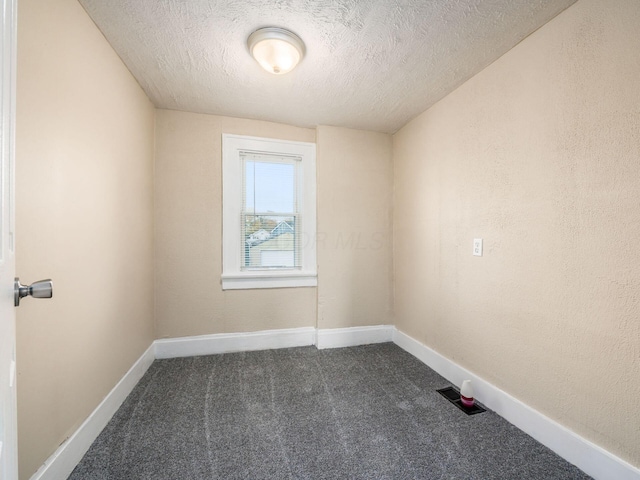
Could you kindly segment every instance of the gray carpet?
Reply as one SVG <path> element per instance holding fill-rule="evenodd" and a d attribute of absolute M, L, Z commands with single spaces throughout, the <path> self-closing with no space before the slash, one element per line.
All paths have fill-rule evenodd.
<path fill-rule="evenodd" d="M 310 347 L 163 360 L 154 363 L 75 469 L 69 479 L 333 479 L 584 479 L 591 478 L 492 412 L 468 416 L 435 391 L 450 384 L 424 364 L 391 343 L 323 351 Z"/>

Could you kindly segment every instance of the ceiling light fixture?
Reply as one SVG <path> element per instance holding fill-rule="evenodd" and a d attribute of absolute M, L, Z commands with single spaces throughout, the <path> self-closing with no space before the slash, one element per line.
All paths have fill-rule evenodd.
<path fill-rule="evenodd" d="M 248 38 L 247 43 L 250 53 L 259 64 L 267 71 L 274 74 L 284 74 L 292 70 L 303 59 L 305 52 L 305 46 L 302 40 L 295 34 L 287 30 L 276 27 L 267 27 L 256 30 Z"/>

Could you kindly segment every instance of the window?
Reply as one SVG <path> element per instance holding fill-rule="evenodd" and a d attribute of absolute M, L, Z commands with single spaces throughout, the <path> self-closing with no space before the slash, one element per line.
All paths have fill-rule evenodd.
<path fill-rule="evenodd" d="M 317 285 L 315 243 L 316 225 L 315 144 L 262 138 L 223 134 L 223 262 L 222 289 L 296 287 L 313 286 Z"/>

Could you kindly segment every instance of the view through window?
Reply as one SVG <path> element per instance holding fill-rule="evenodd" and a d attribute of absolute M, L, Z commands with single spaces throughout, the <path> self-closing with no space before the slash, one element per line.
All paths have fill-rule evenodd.
<path fill-rule="evenodd" d="M 300 238 L 301 218 L 298 206 L 298 166 L 301 159 L 279 156 L 241 153 L 244 173 L 243 178 L 243 204 L 241 225 L 243 229 L 241 237 L 243 253 L 242 269 L 259 269 L 300 268 Z"/>

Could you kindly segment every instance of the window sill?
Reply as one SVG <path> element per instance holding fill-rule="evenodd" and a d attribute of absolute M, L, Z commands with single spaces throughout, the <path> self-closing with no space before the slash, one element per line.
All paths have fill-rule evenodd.
<path fill-rule="evenodd" d="M 290 273 L 284 274 L 280 273 L 276 274 L 270 273 L 253 273 L 242 275 L 222 275 L 222 290 L 248 289 L 277 288 L 312 287 L 317 286 L 317 273 Z"/>

